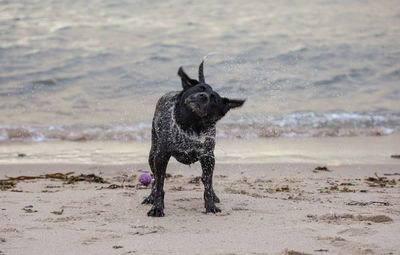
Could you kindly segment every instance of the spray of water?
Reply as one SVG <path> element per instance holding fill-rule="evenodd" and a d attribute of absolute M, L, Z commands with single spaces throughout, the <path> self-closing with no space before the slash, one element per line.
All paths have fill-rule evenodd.
<path fill-rule="evenodd" d="M 203 61 L 206 62 L 206 61 L 210 56 L 217 55 L 225 55 L 223 53 L 217 52 L 211 52 L 209 53 L 203 57 Z"/>

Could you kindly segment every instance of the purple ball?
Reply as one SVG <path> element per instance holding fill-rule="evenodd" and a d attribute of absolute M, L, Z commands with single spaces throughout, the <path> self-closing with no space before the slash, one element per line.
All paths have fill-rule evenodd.
<path fill-rule="evenodd" d="M 144 173 L 140 175 L 139 178 L 139 182 L 144 185 L 146 186 L 150 184 L 152 182 L 152 178 L 150 174 L 146 173 Z"/>

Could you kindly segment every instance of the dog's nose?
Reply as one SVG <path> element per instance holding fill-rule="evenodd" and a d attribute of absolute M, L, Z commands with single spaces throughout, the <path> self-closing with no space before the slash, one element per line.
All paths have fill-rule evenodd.
<path fill-rule="evenodd" d="M 209 100 L 209 98 L 207 94 L 203 92 L 199 93 L 197 96 L 199 99 L 201 101 L 205 102 Z"/>

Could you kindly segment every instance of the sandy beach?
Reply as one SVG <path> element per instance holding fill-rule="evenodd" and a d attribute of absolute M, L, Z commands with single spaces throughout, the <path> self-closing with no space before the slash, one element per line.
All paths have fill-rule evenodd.
<path fill-rule="evenodd" d="M 20 0 L 0 3 L 0 255 L 87 254 L 123 255 L 132 254 L 208 254 L 216 255 L 267 254 L 278 255 L 323 254 L 400 254 L 400 6 L 399 1 L 292 0 L 288 1 L 120 1 L 88 0 L 84 1 Z M 151 143 L 153 117 L 158 99 L 168 92 L 186 90 L 166 112 L 176 112 L 169 118 L 181 135 L 212 134 L 203 125 L 211 125 L 229 109 L 246 99 L 242 107 L 231 110 L 217 123 L 213 187 L 220 200 L 221 213 L 205 215 L 200 165 L 184 166 L 172 158 L 167 169 L 168 177 L 165 184 L 165 218 L 147 217 L 150 206 L 140 204 L 151 190 L 138 182 L 139 174 L 151 172 L 147 162 Z M 185 95 L 200 90 L 190 96 L 208 96 L 201 107 Z M 172 133 L 155 125 L 155 135 Z M 181 66 L 191 79 L 176 75 Z M 201 73 L 198 65 L 205 61 Z M 204 88 L 204 82 L 214 90 Z"/>
<path fill-rule="evenodd" d="M 204 213 L 203 186 L 196 177 L 202 173 L 198 163 L 190 167 L 172 162 L 168 168 L 169 177 L 165 185 L 165 218 L 152 218 L 145 216 L 150 206 L 141 204 L 142 199 L 149 193 L 150 189 L 139 185 L 136 176 L 149 170 L 146 164 L 111 165 L 81 164 L 0 164 L 0 179 L 25 175 L 38 176 L 53 173 L 75 172 L 69 175 L 92 174 L 103 177 L 107 183 L 79 181 L 69 184 L 64 180 L 48 178 L 17 181 L 14 187 L 0 191 L 0 254 L 220 254 L 399 254 L 400 246 L 398 239 L 400 232 L 400 165 L 394 160 L 384 164 L 340 164 L 324 165 L 328 169 L 314 170 L 320 165 L 313 163 L 217 163 L 214 178 L 214 187 L 221 200 L 220 206 L 222 212 L 215 215 Z"/>

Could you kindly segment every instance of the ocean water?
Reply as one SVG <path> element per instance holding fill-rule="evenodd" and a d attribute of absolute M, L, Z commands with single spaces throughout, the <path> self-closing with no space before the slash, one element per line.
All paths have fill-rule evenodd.
<path fill-rule="evenodd" d="M 248 99 L 243 107 L 232 111 L 218 124 L 218 138 L 225 139 L 269 137 L 372 136 L 388 135 L 400 132 L 400 6 L 398 1 L 338 0 L 304 1 L 296 0 L 274 1 L 194 1 L 186 0 L 168 1 L 154 0 L 132 1 L 74 0 L 66 1 L 44 0 L 0 0 L 0 143 L 58 141 L 146 141 L 150 139 L 151 121 L 157 99 L 168 91 L 182 89 L 176 72 L 181 65 L 195 79 L 199 62 L 209 53 L 205 68 L 206 81 L 223 96 Z"/>

